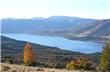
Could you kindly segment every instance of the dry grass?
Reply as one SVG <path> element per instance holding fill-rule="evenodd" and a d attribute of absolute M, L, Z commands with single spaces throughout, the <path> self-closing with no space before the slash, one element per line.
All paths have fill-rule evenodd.
<path fill-rule="evenodd" d="M 72 70 L 60 69 L 44 68 L 36 67 L 30 67 L 22 65 L 18 65 L 12 64 L 1 63 L 0 66 L 0 71 L 3 72 L 90 72 L 88 71 L 76 71 Z"/>

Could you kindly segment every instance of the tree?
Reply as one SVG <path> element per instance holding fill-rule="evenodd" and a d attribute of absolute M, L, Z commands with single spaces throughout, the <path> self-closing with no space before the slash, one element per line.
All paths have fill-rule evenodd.
<path fill-rule="evenodd" d="M 102 57 L 101 58 L 101 62 L 98 68 L 100 69 L 97 69 L 101 72 L 101 71 L 104 72 L 110 72 L 110 43 L 107 43 L 103 50 Z"/>
<path fill-rule="evenodd" d="M 23 63 L 23 58 L 22 53 L 18 53 L 16 59 L 16 63 L 21 64 Z"/>
<path fill-rule="evenodd" d="M 27 65 L 31 66 L 35 64 L 35 55 L 32 48 L 31 44 L 27 43 L 26 44 L 24 48 L 24 64 Z"/>

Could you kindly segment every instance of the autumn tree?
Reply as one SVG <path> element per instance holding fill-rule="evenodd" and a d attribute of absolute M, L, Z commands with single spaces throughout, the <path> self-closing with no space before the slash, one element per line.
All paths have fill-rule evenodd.
<path fill-rule="evenodd" d="M 99 72 L 110 72 L 110 43 L 107 43 L 103 50 L 102 57 L 101 58 L 101 62 L 99 66 L 98 67 Z"/>
<path fill-rule="evenodd" d="M 24 63 L 25 65 L 29 65 L 30 66 L 35 65 L 35 55 L 32 47 L 31 44 L 27 43 L 26 44 L 24 48 Z"/>
<path fill-rule="evenodd" d="M 91 70 L 92 68 L 92 61 L 88 58 L 80 58 L 72 60 L 70 63 L 67 63 L 66 68 L 70 70 L 73 69 L 78 69 Z"/>

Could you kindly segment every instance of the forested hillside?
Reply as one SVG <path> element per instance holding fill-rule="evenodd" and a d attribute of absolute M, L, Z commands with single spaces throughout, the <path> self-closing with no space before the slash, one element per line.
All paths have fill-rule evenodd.
<path fill-rule="evenodd" d="M 100 53 L 86 54 L 81 53 L 77 52 L 70 51 L 64 50 L 58 49 L 60 48 L 45 46 L 37 44 L 29 43 L 32 45 L 32 49 L 33 48 L 36 55 L 36 60 L 41 67 L 43 66 L 44 68 L 45 66 L 48 67 L 46 66 L 60 68 L 65 68 L 65 65 L 72 60 L 79 57 L 88 57 L 92 59 L 96 65 L 100 62 L 99 61 Z M 13 60 L 14 64 L 15 63 L 21 64 L 23 61 L 23 57 L 24 45 L 28 42 L 20 41 L 19 41 L 12 39 L 2 36 L 1 37 L 1 47 L 2 59 L 1 57 L 2 62 L 6 62 L 7 61 L 7 57 L 12 60 Z"/>

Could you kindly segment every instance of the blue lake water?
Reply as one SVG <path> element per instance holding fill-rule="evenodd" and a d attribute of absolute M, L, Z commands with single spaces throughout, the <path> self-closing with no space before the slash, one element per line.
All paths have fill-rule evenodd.
<path fill-rule="evenodd" d="M 99 43 L 93 42 L 84 41 L 70 40 L 67 39 L 62 37 L 58 37 L 46 36 L 39 36 L 35 35 L 23 34 L 1 34 L 4 36 L 14 39 L 24 41 L 26 41 L 39 44 L 43 45 L 47 45 L 48 46 L 61 48 L 61 49 L 74 51 L 86 53 L 103 52 L 102 51 L 102 49 L 104 45 L 103 43 Z"/>

